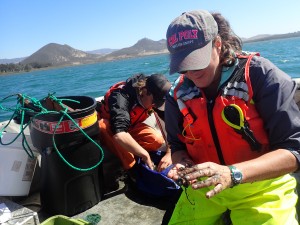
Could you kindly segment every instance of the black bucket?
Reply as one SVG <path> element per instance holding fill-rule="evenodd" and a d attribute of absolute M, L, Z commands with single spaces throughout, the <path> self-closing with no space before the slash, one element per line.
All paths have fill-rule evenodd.
<path fill-rule="evenodd" d="M 34 117 L 32 121 L 29 125 L 31 139 L 33 144 L 37 149 L 42 150 L 53 147 L 53 135 L 55 132 L 54 138 L 56 147 L 60 149 L 66 148 L 70 146 L 78 144 L 86 140 L 87 138 L 83 132 L 73 123 L 76 122 L 83 131 L 91 138 L 96 137 L 99 133 L 99 129 L 97 121 L 96 100 L 93 98 L 85 96 L 68 96 L 64 97 L 59 97 L 56 99 L 62 100 L 62 103 L 71 108 L 75 110 L 67 113 L 72 119 L 72 120 L 65 115 L 61 112 L 50 112 L 46 114 L 29 113 Z M 45 108 L 46 101 L 42 99 L 41 103 Z M 60 120 L 63 115 L 64 115 L 63 119 L 57 128 L 57 125 Z"/>
<path fill-rule="evenodd" d="M 72 216 L 87 210 L 100 202 L 103 198 L 104 191 L 103 172 L 102 163 L 96 168 L 86 171 L 81 171 L 75 170 L 65 163 L 60 157 L 55 150 L 51 151 L 43 151 L 41 159 L 41 190 L 40 194 L 42 207 L 44 211 L 52 215 L 61 214 L 69 216 Z M 78 145 L 74 145 L 63 150 L 61 153 L 66 160 L 76 167 L 87 168 L 98 163 L 102 156 L 100 149 L 91 142 L 87 142 Z"/>
<path fill-rule="evenodd" d="M 41 201 L 43 210 L 51 215 L 60 214 L 71 216 L 82 212 L 92 207 L 102 200 L 104 191 L 103 184 L 103 170 L 101 162 L 103 158 L 103 151 L 99 148 L 101 143 L 97 139 L 100 131 L 97 120 L 96 101 L 94 98 L 83 96 L 67 96 L 57 98 L 64 106 L 48 98 L 40 101 L 41 105 L 49 111 L 45 114 L 40 113 L 38 108 L 35 112 L 26 112 L 30 119 L 29 129 L 33 145 L 41 151 Z M 67 115 L 63 112 L 65 107 L 69 108 L 68 109 Z"/>

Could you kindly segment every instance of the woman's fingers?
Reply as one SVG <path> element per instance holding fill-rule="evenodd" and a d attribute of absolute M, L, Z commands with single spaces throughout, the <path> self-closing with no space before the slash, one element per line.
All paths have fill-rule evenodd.
<path fill-rule="evenodd" d="M 231 177 L 229 167 L 221 165 L 214 163 L 209 162 L 205 163 L 199 164 L 193 166 L 189 168 L 186 168 L 178 172 L 179 179 L 183 179 L 187 183 L 191 184 L 193 189 L 197 189 L 205 187 L 213 187 L 213 189 L 206 193 L 206 197 L 210 198 L 215 195 L 219 193 L 223 190 L 231 186 Z"/>

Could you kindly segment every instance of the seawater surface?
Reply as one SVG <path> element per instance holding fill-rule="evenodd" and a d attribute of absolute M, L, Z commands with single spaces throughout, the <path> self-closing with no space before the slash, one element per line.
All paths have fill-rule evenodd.
<path fill-rule="evenodd" d="M 120 60 L 109 62 L 103 62 L 95 64 L 68 67 L 35 71 L 24 73 L 5 75 L 0 76 L 0 100 L 10 95 L 18 93 L 25 94 L 33 98 L 40 99 L 44 98 L 50 93 L 55 93 L 55 96 L 76 96 L 81 95 L 93 97 L 98 97 L 104 95 L 108 88 L 115 83 L 126 79 L 133 74 L 140 73 L 150 74 L 155 73 L 162 73 L 166 75 L 170 81 L 174 81 L 178 75 L 168 75 L 168 68 L 169 60 L 168 55 L 155 55 L 144 57 Z M 285 39 L 248 43 L 244 44 L 243 50 L 254 52 L 259 52 L 263 57 L 267 58 L 292 77 L 300 77 L 300 38 Z M 0 104 L 5 107 L 15 107 L 17 103 L 15 98 L 8 98 L 8 100 Z M 11 116 L 13 112 L 0 110 L 0 121 L 8 120 Z"/>

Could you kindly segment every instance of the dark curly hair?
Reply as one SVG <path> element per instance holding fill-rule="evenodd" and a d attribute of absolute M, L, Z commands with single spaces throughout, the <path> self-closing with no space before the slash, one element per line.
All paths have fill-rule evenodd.
<path fill-rule="evenodd" d="M 220 64 L 229 67 L 234 65 L 236 60 L 234 52 L 235 53 L 240 53 L 242 50 L 242 41 L 233 31 L 230 26 L 229 22 L 219 13 L 215 12 L 216 13 L 211 13 L 218 25 L 218 34 L 220 37 L 222 41 L 222 45 L 220 57 Z"/>

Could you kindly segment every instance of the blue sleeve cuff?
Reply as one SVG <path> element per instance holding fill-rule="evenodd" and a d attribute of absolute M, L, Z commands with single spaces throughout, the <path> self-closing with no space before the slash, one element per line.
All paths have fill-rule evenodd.
<path fill-rule="evenodd" d="M 296 157 L 298 164 L 298 169 L 294 172 L 299 172 L 300 166 L 300 150 L 295 150 L 289 149 L 290 152 Z"/>

